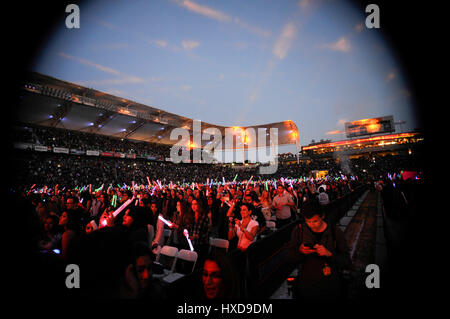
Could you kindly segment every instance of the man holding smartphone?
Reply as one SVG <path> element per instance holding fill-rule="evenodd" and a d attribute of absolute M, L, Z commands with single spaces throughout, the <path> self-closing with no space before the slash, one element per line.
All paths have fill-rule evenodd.
<path fill-rule="evenodd" d="M 326 221 L 324 213 L 316 200 L 310 200 L 303 208 L 302 213 L 304 217 L 305 223 L 297 225 L 293 228 L 290 241 L 288 245 L 288 253 L 289 257 L 293 263 L 302 263 L 294 290 L 294 296 L 297 299 L 310 300 L 337 300 L 340 298 L 345 298 L 345 284 L 342 277 L 342 271 L 350 269 L 352 262 L 350 256 L 349 249 L 344 235 L 340 228 L 334 226 Z"/>

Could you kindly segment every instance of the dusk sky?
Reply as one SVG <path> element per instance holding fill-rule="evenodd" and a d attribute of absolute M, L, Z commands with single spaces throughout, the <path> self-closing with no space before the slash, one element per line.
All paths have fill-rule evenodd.
<path fill-rule="evenodd" d="M 322 139 L 342 140 L 345 122 L 374 117 L 393 115 L 395 121 L 406 121 L 402 129 L 409 132 L 418 126 L 413 109 L 414 103 L 413 96 L 401 69 L 383 35 L 383 29 L 368 29 L 365 25 L 366 13 L 350 1 L 303 0 L 286 1 L 252 0 L 248 1 L 220 0 L 213 1 L 197 0 L 153 0 L 149 1 L 85 1 L 80 6 L 80 29 L 67 29 L 63 20 L 37 58 L 33 70 L 51 76 L 184 116 L 219 125 L 230 126 L 240 125 L 247 126 L 289 120 L 294 121 L 299 129 L 301 146 Z"/>

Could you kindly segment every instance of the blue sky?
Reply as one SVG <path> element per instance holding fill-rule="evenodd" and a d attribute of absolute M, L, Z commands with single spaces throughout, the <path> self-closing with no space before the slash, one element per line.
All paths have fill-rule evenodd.
<path fill-rule="evenodd" d="M 366 13 L 348 1 L 305 0 L 287 1 L 251 0 L 247 1 L 223 0 L 154 0 L 150 1 L 85 1 L 80 6 L 80 29 L 67 29 L 63 19 L 37 60 L 32 70 L 185 116 L 220 125 L 254 125 L 287 120 L 293 120 L 299 128 L 301 145 L 309 144 L 312 139 L 343 139 L 344 122 L 366 118 L 393 115 L 395 121 L 404 120 L 403 132 L 417 127 L 412 94 L 399 66 L 383 36 L 383 29 L 369 29 L 365 27 Z"/>

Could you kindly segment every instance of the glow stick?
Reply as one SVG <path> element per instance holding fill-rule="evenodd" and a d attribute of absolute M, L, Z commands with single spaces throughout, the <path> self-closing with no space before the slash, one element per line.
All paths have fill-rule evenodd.
<path fill-rule="evenodd" d="M 235 177 L 233 180 L 233 182 L 235 182 L 238 175 L 237 173 Z"/>
<path fill-rule="evenodd" d="M 95 231 L 97 228 L 98 228 L 96 223 L 95 220 L 91 220 L 93 221 L 90 221 L 90 223 L 92 226 Z"/>
<path fill-rule="evenodd" d="M 249 183 L 253 178 L 253 174 L 251 177 L 247 182 L 246 187 L 247 187 Z"/>
<path fill-rule="evenodd" d="M 183 233 L 186 237 L 190 247 L 191 252 L 192 251 L 194 251 L 194 250 L 191 240 L 189 238 L 189 234 L 187 230 L 188 229 L 184 229 Z"/>
<path fill-rule="evenodd" d="M 113 205 L 115 209 L 117 205 L 117 196 L 115 193 L 113 196 L 112 203 L 112 207 Z"/>
<path fill-rule="evenodd" d="M 147 179 L 148 185 L 151 186 L 150 180 L 148 176 L 146 177 Z"/>
<path fill-rule="evenodd" d="M 113 212 L 113 216 L 115 217 L 126 207 L 133 201 L 135 197 L 133 195 L 133 198 L 129 199 L 124 203 L 116 210 Z"/>
<path fill-rule="evenodd" d="M 36 185 L 37 184 L 33 184 L 30 189 L 27 193 L 27 196 L 29 194 Z"/>
<path fill-rule="evenodd" d="M 226 184 L 225 179 L 223 176 L 223 184 L 225 185 Z"/>
<path fill-rule="evenodd" d="M 171 228 L 172 228 L 174 224 L 172 222 L 168 221 L 165 219 L 160 215 L 159 214 L 158 219 L 160 219 L 162 221 Z"/>

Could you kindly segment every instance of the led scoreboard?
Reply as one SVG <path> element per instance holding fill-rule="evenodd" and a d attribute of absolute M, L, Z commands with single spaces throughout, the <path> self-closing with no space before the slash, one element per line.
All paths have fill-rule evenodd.
<path fill-rule="evenodd" d="M 349 122 L 345 122 L 345 131 L 348 139 L 349 138 L 363 136 L 368 135 L 386 133 L 390 133 L 395 132 L 395 126 L 393 116 L 386 116 L 384 117 L 372 118 Z"/>

